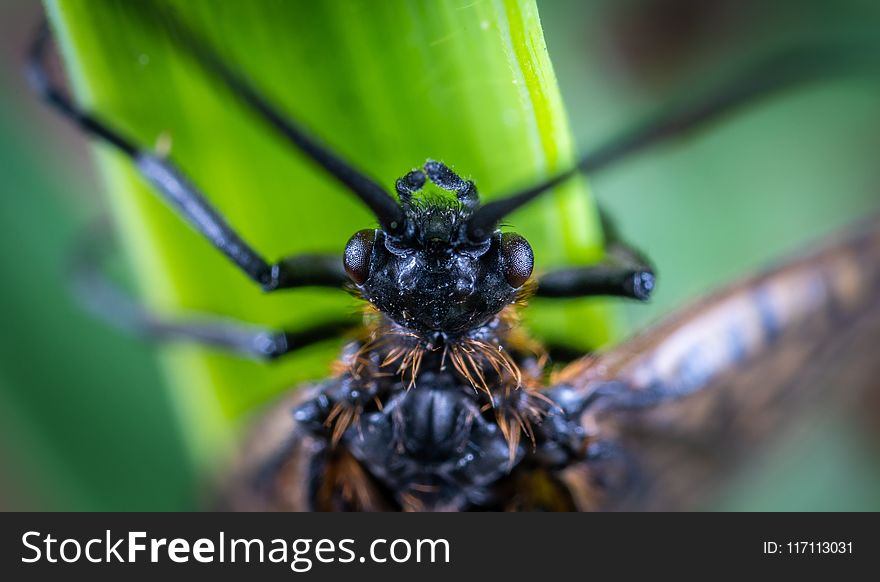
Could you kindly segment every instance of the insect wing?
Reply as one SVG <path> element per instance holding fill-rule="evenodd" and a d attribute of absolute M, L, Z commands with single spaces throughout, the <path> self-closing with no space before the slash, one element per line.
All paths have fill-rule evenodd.
<path fill-rule="evenodd" d="M 876 348 L 880 343 L 880 221 L 874 220 L 850 235 L 714 295 L 600 357 L 575 363 L 562 377 L 591 398 L 580 421 L 590 436 L 588 461 L 567 468 L 562 475 L 580 509 L 670 510 L 702 508 L 739 464 L 760 454 L 762 445 L 814 409 L 846 405 L 880 384 L 880 359 Z"/>

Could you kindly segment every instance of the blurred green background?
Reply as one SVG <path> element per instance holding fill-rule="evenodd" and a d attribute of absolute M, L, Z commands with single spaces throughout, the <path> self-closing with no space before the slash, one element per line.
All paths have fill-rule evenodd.
<path fill-rule="evenodd" d="M 193 469 L 152 347 L 109 330 L 79 312 L 65 292 L 63 265 L 73 235 L 101 211 L 101 185 L 85 143 L 32 99 L 21 82 L 21 56 L 41 10 L 36 2 L 11 0 L 0 6 L 0 165 L 3 187 L 0 220 L 4 282 L 0 289 L 0 508 L 9 509 L 153 510 L 194 508 L 204 486 Z M 621 306 L 629 328 L 635 329 L 702 293 L 879 208 L 880 81 L 851 79 L 818 85 L 777 97 L 682 141 L 639 156 L 589 181 L 597 198 L 614 214 L 625 234 L 652 256 L 660 271 L 660 288 L 650 306 Z M 582 1 L 539 1 L 544 31 L 580 151 L 584 151 L 707 78 L 718 78 L 748 56 L 807 37 L 880 35 L 880 4 L 864 1 L 781 0 L 769 6 L 759 1 L 639 0 Z M 877 448 L 862 425 L 837 413 L 821 415 L 768 451 L 756 451 L 756 464 L 734 483 L 716 507 L 724 509 L 880 509 L 880 467 Z"/>

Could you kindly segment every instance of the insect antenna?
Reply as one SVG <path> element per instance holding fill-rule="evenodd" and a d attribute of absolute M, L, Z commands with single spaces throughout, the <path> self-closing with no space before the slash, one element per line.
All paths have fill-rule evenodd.
<path fill-rule="evenodd" d="M 162 12 L 163 20 L 171 39 L 193 58 L 200 67 L 223 84 L 227 89 L 267 123 L 272 128 L 336 179 L 365 204 L 375 215 L 384 230 L 390 234 L 403 233 L 405 216 L 401 207 L 388 191 L 378 183 L 343 159 L 311 135 L 295 121 L 285 114 L 253 85 L 244 73 L 227 64 L 207 41 L 180 20 L 169 6 L 165 6 Z"/>
<path fill-rule="evenodd" d="M 468 220 L 466 234 L 474 242 L 487 239 L 504 217 L 577 174 L 595 172 L 609 168 L 615 163 L 648 147 L 692 131 L 763 98 L 798 85 L 855 72 L 863 69 L 869 70 L 878 63 L 876 43 L 855 43 L 845 45 L 807 45 L 777 53 L 753 63 L 731 79 L 711 89 L 700 96 L 669 107 L 657 115 L 610 140 L 605 145 L 586 155 L 572 167 L 536 185 L 483 205 Z"/>

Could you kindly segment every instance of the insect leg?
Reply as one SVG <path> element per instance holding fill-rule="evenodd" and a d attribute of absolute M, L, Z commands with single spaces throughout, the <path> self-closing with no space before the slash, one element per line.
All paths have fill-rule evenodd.
<path fill-rule="evenodd" d="M 464 180 L 447 166 L 441 162 L 430 160 L 425 163 L 425 170 L 429 179 L 439 187 L 448 191 L 455 193 L 459 201 L 465 206 L 472 209 L 476 208 L 479 203 L 479 197 L 473 182 Z"/>
<path fill-rule="evenodd" d="M 539 278 L 536 296 L 542 297 L 563 298 L 594 296 L 615 296 L 647 301 L 654 288 L 654 276 L 651 271 L 630 267 L 609 262 L 595 265 L 552 271 Z"/>
<path fill-rule="evenodd" d="M 354 318 L 326 322 L 298 331 L 268 329 L 263 327 L 217 316 L 192 314 L 174 318 L 155 313 L 139 303 L 107 278 L 100 270 L 101 251 L 105 248 L 91 236 L 77 250 L 72 262 L 70 274 L 76 296 L 86 309 L 117 328 L 154 340 L 183 340 L 220 348 L 261 360 L 275 359 L 305 346 L 336 337 L 341 333 L 354 327 L 357 322 Z"/>
<path fill-rule="evenodd" d="M 120 132 L 91 114 L 79 108 L 66 93 L 53 83 L 45 66 L 46 51 L 51 37 L 48 25 L 44 22 L 30 50 L 27 70 L 29 82 L 35 91 L 53 108 L 87 134 L 111 145 L 131 159 L 143 177 L 155 187 L 165 201 L 191 225 L 239 267 L 243 272 L 267 291 L 304 285 L 341 286 L 348 280 L 339 260 L 313 259 L 295 256 L 271 265 L 241 237 L 193 184 L 167 159 L 141 149 Z"/>
<path fill-rule="evenodd" d="M 653 267 L 643 254 L 623 241 L 615 225 L 606 212 L 600 209 L 600 215 L 606 240 L 606 257 L 600 264 L 554 270 L 538 278 L 537 296 L 562 298 L 604 295 L 624 297 L 639 300 L 647 300 L 653 291 L 656 279 Z"/>

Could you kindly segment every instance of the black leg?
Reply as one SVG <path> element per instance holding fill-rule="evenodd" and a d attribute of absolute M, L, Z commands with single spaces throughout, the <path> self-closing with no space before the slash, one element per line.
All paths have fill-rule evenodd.
<path fill-rule="evenodd" d="M 300 254 L 284 258 L 272 266 L 272 280 L 278 286 L 267 290 L 312 286 L 340 288 L 348 284 L 350 280 L 345 272 L 342 257 L 335 254 Z"/>
<path fill-rule="evenodd" d="M 336 337 L 358 325 L 355 317 L 322 323 L 299 331 L 275 330 L 216 316 L 191 314 L 172 318 L 152 312 L 140 304 L 106 277 L 101 271 L 99 265 L 104 246 L 97 241 L 92 230 L 92 236 L 81 245 L 72 262 L 71 277 L 76 296 L 86 309 L 117 328 L 156 341 L 181 340 L 219 348 L 260 360 L 272 360 L 306 346 Z"/>
<path fill-rule="evenodd" d="M 600 209 L 602 225 L 606 240 L 606 257 L 604 261 L 595 265 L 554 270 L 539 277 L 536 295 L 544 297 L 564 298 L 594 296 L 611 296 L 624 297 L 643 301 L 649 299 L 655 285 L 655 274 L 652 266 L 642 253 L 630 246 L 622 240 L 616 227 L 608 215 Z"/>
<path fill-rule="evenodd" d="M 590 266 L 556 270 L 548 273 L 539 278 L 536 296 L 542 297 L 563 298 L 594 296 L 614 296 L 642 300 L 647 300 L 653 290 L 655 282 L 654 275 L 651 271 L 628 267 L 609 262 Z"/>
<path fill-rule="evenodd" d="M 29 53 L 28 76 L 31 86 L 51 106 L 86 133 L 111 145 L 130 158 L 145 179 L 156 188 L 164 200 L 211 243 L 237 265 L 244 273 L 268 291 L 305 285 L 314 285 L 340 287 L 348 281 L 343 269 L 341 258 L 330 260 L 325 257 L 308 260 L 303 257 L 294 257 L 270 264 L 234 231 L 225 219 L 193 184 L 169 161 L 162 157 L 141 149 L 118 131 L 94 116 L 78 108 L 64 92 L 52 83 L 45 67 L 45 54 L 50 38 L 49 28 L 44 24 Z"/>
<path fill-rule="evenodd" d="M 460 177 L 448 167 L 440 161 L 428 160 L 424 167 L 428 177 L 434 184 L 443 189 L 455 193 L 459 201 L 467 208 L 474 209 L 479 205 L 479 198 L 473 181 L 466 181 Z"/>

